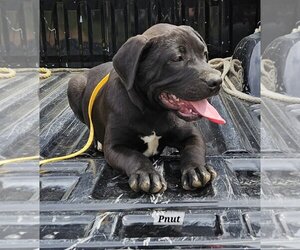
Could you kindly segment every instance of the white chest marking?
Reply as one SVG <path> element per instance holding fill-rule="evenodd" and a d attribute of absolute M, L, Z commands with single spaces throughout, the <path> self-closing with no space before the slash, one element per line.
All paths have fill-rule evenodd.
<path fill-rule="evenodd" d="M 97 143 L 97 150 L 101 152 L 103 152 L 103 149 L 102 145 L 98 140 Z"/>
<path fill-rule="evenodd" d="M 159 152 L 157 151 L 159 144 L 159 140 L 161 137 L 162 136 L 157 136 L 155 132 L 153 130 L 152 135 L 148 136 L 140 137 L 144 142 L 146 145 L 146 143 L 148 144 L 148 148 L 147 149 L 143 154 L 148 157 L 155 155 Z"/>

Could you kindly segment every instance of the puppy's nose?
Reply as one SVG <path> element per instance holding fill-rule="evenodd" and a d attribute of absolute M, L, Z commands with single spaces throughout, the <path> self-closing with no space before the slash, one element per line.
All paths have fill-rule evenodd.
<path fill-rule="evenodd" d="M 222 84 L 222 78 L 220 76 L 216 75 L 215 76 L 211 76 L 208 80 L 207 83 L 209 87 L 216 87 Z"/>

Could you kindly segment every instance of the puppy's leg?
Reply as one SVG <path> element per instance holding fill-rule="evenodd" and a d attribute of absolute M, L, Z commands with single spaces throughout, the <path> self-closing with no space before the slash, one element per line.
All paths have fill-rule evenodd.
<path fill-rule="evenodd" d="M 177 147 L 180 151 L 181 155 L 181 169 L 182 175 L 181 180 L 183 188 L 187 190 L 190 190 L 204 187 L 208 182 L 213 180 L 216 176 L 216 172 L 214 170 L 210 165 L 206 164 L 205 159 L 206 146 L 203 139 L 202 134 L 192 125 L 185 125 L 187 126 L 175 129 L 172 133 L 175 139 L 173 146 Z"/>
<path fill-rule="evenodd" d="M 165 191 L 167 187 L 167 184 L 163 176 L 155 170 L 150 160 L 140 152 L 133 150 L 129 148 L 124 145 L 120 139 L 119 141 L 115 132 L 114 138 L 109 138 L 106 133 L 106 139 L 104 143 L 104 155 L 106 160 L 111 167 L 116 168 L 126 173 L 129 178 L 129 184 L 132 190 L 136 192 L 143 191 L 149 193 L 159 193 Z M 119 143 L 112 143 L 117 142 Z"/>
<path fill-rule="evenodd" d="M 77 75 L 73 77 L 69 80 L 67 93 L 68 95 L 69 104 L 74 113 L 80 121 L 84 122 L 84 120 L 82 112 L 82 105 L 81 107 L 83 95 L 87 82 L 87 78 L 85 74 L 81 74 L 83 75 Z"/>

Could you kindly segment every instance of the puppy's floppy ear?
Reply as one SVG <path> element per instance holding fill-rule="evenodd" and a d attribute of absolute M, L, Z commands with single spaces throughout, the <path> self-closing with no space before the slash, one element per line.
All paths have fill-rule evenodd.
<path fill-rule="evenodd" d="M 127 91 L 132 102 L 142 110 L 143 110 L 143 104 L 142 102 L 133 88 L 141 55 L 147 44 L 148 40 L 145 36 L 141 35 L 136 36 L 131 38 L 126 41 L 121 47 L 113 58 L 113 64 L 114 68 L 118 74 L 122 81 Z"/>

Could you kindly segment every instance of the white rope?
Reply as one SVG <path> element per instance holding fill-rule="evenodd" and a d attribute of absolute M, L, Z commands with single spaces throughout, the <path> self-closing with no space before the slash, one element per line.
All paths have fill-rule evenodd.
<path fill-rule="evenodd" d="M 300 102 L 300 98 L 285 95 L 275 92 L 276 88 L 275 86 L 277 82 L 277 71 L 274 62 L 268 59 L 262 59 L 261 64 L 261 95 L 262 97 L 266 97 L 271 99 L 294 104 L 299 104 Z"/>
<path fill-rule="evenodd" d="M 291 33 L 295 33 L 300 32 L 300 25 L 297 26 L 299 27 L 294 28 Z"/>
<path fill-rule="evenodd" d="M 223 82 L 222 87 L 225 92 L 240 99 L 254 103 L 261 103 L 261 98 L 255 97 L 241 92 L 242 88 L 243 78 L 243 71 L 240 60 L 229 58 L 218 58 L 210 60 L 209 63 L 212 67 L 222 72 L 222 76 Z M 271 99 L 289 103 L 298 104 L 300 103 L 300 98 L 285 95 L 275 92 L 276 88 L 277 78 L 277 71 L 274 62 L 268 59 L 262 59 L 261 62 L 261 97 L 266 97 Z"/>
<path fill-rule="evenodd" d="M 83 72 L 91 69 L 87 68 L 53 68 L 55 69 L 51 69 L 52 73 L 63 72 Z"/>
<path fill-rule="evenodd" d="M 231 57 L 225 58 L 216 58 L 209 61 L 209 64 L 214 68 L 220 71 L 222 74 L 221 76 L 223 81 L 222 88 L 225 92 L 242 100 L 254 103 L 261 103 L 261 99 L 257 97 L 252 96 L 242 92 L 243 74 L 243 70 L 242 65 L 240 61 Z M 271 60 L 265 59 L 261 59 L 261 96 L 280 101 L 297 104 L 300 103 L 300 98 L 296 97 L 293 97 L 274 92 L 276 90 L 275 86 L 277 81 L 277 73 L 275 65 Z M 51 73 L 66 72 L 83 72 L 90 69 L 84 68 L 65 68 L 51 69 L 51 70 L 43 68 L 37 69 L 26 68 L 13 70 L 8 68 L 0 68 L 0 78 L 10 78 L 15 76 L 17 72 L 23 72 L 40 71 L 40 78 L 43 79 L 50 77 Z"/>
<path fill-rule="evenodd" d="M 243 78 L 243 69 L 240 61 L 236 59 L 233 59 L 230 57 L 226 58 L 216 58 L 209 61 L 209 64 L 214 68 L 222 72 L 222 81 L 223 79 L 222 87 L 225 92 L 229 94 L 242 100 L 244 100 L 253 103 L 261 103 L 261 99 L 257 97 L 252 96 L 245 93 L 241 92 L 242 88 Z"/>

